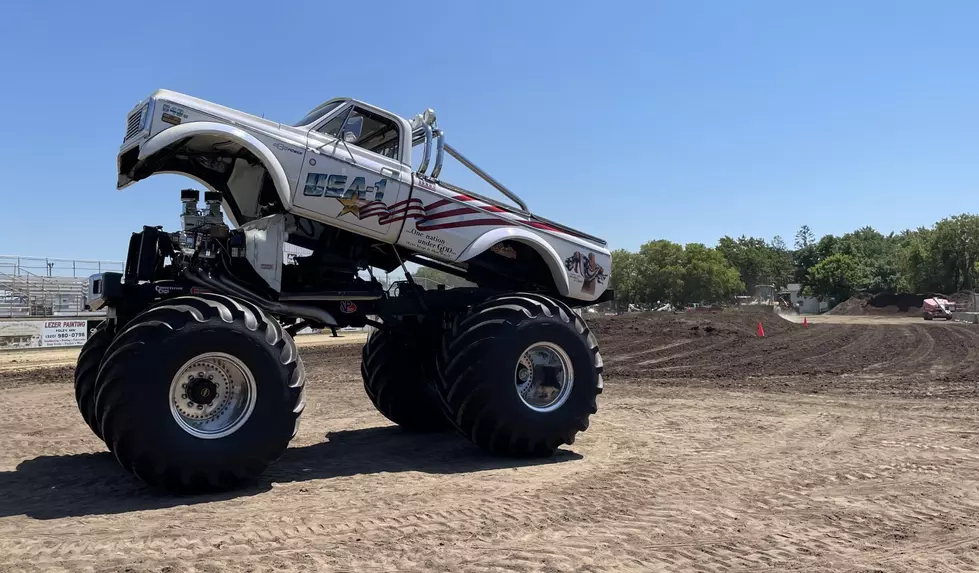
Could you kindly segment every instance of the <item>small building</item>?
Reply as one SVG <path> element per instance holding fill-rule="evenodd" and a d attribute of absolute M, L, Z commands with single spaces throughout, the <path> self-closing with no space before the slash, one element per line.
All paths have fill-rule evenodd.
<path fill-rule="evenodd" d="M 803 296 L 801 293 L 802 285 L 798 283 L 789 283 L 784 291 L 788 293 L 790 302 L 793 309 L 798 309 L 803 314 L 818 314 L 829 310 L 829 306 L 828 302 L 822 301 L 815 297 Z"/>

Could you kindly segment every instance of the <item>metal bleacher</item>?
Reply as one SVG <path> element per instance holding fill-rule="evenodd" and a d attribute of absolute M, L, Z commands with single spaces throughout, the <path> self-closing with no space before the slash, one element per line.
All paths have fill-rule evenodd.
<path fill-rule="evenodd" d="M 105 315 L 105 311 L 91 312 L 85 310 L 84 306 L 89 276 L 101 272 L 123 272 L 124 263 L 117 261 L 88 260 L 0 255 L 0 319 L 59 317 L 96 317 Z M 284 247 L 284 253 L 287 264 L 292 263 L 294 257 L 309 255 L 312 251 L 287 243 Z M 415 277 L 415 281 L 425 288 L 433 289 L 438 286 L 437 282 L 421 277 Z M 384 275 L 378 277 L 387 289 L 395 278 Z"/>
<path fill-rule="evenodd" d="M 111 271 L 122 272 L 122 262 L 72 259 L 62 259 L 0 255 L 0 318 L 74 316 L 97 316 L 105 313 L 85 311 L 84 301 L 89 275 L 100 272 Z"/>

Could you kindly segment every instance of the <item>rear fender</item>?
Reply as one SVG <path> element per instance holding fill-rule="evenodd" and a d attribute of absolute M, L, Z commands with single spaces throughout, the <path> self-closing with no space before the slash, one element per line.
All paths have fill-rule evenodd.
<path fill-rule="evenodd" d="M 197 136 L 221 136 L 240 144 L 256 156 L 263 164 L 274 182 L 279 199 L 286 210 L 292 209 L 292 199 L 288 179 L 284 169 L 270 149 L 255 137 L 242 129 L 230 125 L 213 122 L 191 122 L 166 129 L 150 139 L 141 146 L 138 158 L 141 162 L 169 146 L 186 138 Z"/>
<path fill-rule="evenodd" d="M 569 277 L 562 258 L 550 244 L 542 239 L 536 234 L 521 228 L 498 228 L 483 234 L 466 248 L 457 260 L 463 262 L 474 258 L 499 243 L 505 241 L 512 241 L 522 243 L 531 247 L 542 257 L 548 268 L 558 291 L 563 296 L 571 296 Z"/>

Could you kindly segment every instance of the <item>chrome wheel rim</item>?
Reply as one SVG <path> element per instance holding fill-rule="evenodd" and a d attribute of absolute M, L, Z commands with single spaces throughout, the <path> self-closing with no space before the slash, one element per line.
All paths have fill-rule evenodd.
<path fill-rule="evenodd" d="M 215 439 L 225 437 L 240 429 L 249 418 L 255 406 L 257 391 L 255 380 L 249 368 L 239 358 L 223 353 L 206 353 L 194 357 L 183 365 L 172 379 L 169 396 L 171 413 L 180 428 L 189 434 L 202 439 Z"/>
<path fill-rule="evenodd" d="M 560 346 L 549 342 L 539 342 L 529 347 L 520 355 L 515 371 L 515 385 L 517 393 L 523 403 L 532 410 L 544 413 L 558 409 L 567 401 L 573 387 L 574 373 L 570 358 Z"/>

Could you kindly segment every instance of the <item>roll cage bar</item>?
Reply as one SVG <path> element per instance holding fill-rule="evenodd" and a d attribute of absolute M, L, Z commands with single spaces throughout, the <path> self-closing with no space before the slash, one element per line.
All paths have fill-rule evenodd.
<path fill-rule="evenodd" d="M 512 206 L 503 204 L 497 201 L 443 181 L 439 179 L 446 153 L 463 165 L 516 204 L 518 213 L 559 228 L 568 229 L 562 225 L 532 214 L 526 203 L 515 193 L 480 168 L 445 141 L 445 132 L 438 127 L 434 110 L 428 109 L 408 121 L 412 131 L 411 147 L 424 143 L 423 154 L 415 175 L 437 182 L 440 186 L 458 193 L 469 195 L 499 207 L 513 210 Z M 352 103 L 368 105 L 352 98 L 340 97 L 325 102 L 313 110 L 307 117 L 312 116 L 317 111 L 337 102 L 341 105 Z M 602 239 L 576 231 L 575 232 L 591 240 L 603 245 L 608 243 Z M 432 161 L 433 144 L 435 149 L 434 163 L 430 173 L 427 168 Z"/>
<path fill-rule="evenodd" d="M 518 205 L 523 213 L 530 214 L 528 206 L 520 197 L 477 166 L 464 156 L 457 150 L 445 142 L 445 132 L 438 128 L 434 111 L 430 109 L 416 116 L 410 121 L 413 129 L 412 134 L 412 146 L 416 145 L 424 141 L 424 150 L 422 159 L 416 173 L 437 181 L 442 168 L 445 153 L 447 153 Z M 436 146 L 435 162 L 430 174 L 426 174 L 431 157 L 433 138 Z M 462 192 L 466 191 L 448 184 L 440 182 L 445 187 Z"/>

